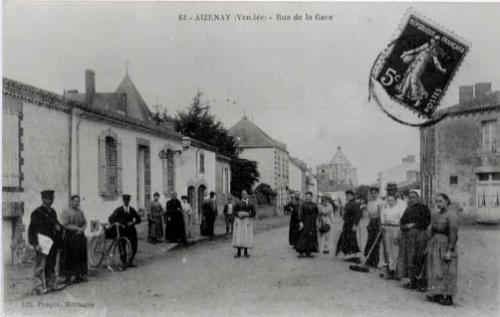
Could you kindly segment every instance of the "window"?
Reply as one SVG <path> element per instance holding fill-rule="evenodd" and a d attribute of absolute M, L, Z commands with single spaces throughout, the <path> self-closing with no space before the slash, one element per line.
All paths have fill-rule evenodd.
<path fill-rule="evenodd" d="M 476 174 L 478 175 L 478 180 L 481 181 L 488 181 L 489 179 L 489 174 L 487 173 L 480 173 Z"/>
<path fill-rule="evenodd" d="M 458 184 L 458 177 L 456 176 L 450 176 L 450 182 L 449 180 L 450 185 L 454 185 Z"/>
<path fill-rule="evenodd" d="M 2 144 L 2 187 L 5 188 L 21 189 L 21 160 L 20 156 L 21 132 L 20 121 L 22 116 L 21 111 L 22 102 L 17 104 L 19 109 L 14 109 L 16 104 L 12 105 L 6 102 L 8 99 L 4 99 L 3 113 Z"/>
<path fill-rule="evenodd" d="M 224 168 L 224 185 L 223 192 L 226 194 L 230 193 L 229 192 L 229 170 L 228 168 Z"/>
<path fill-rule="evenodd" d="M 99 190 L 101 195 L 114 198 L 122 193 L 122 170 L 121 149 L 121 145 L 115 133 L 110 130 L 102 132 L 99 138 Z"/>
<path fill-rule="evenodd" d="M 203 174 L 204 172 L 205 174 L 205 156 L 203 152 L 201 153 L 200 154 L 199 172 Z"/>
<path fill-rule="evenodd" d="M 482 122 L 482 151 L 485 152 L 495 152 L 496 150 L 496 129 L 497 121 L 495 120 L 488 120 L 490 121 L 486 121 Z"/>
<path fill-rule="evenodd" d="M 117 177 L 117 142 L 113 137 L 107 136 L 105 140 L 106 144 L 106 178 L 108 189 L 111 192 L 116 191 Z"/>

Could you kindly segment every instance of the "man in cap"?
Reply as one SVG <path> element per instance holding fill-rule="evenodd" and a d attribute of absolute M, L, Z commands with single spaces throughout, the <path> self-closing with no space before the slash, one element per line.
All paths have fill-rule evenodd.
<path fill-rule="evenodd" d="M 132 255 L 130 260 L 129 267 L 137 267 L 133 262 L 134 258 L 137 252 L 138 244 L 137 233 L 134 225 L 141 223 L 141 219 L 137 212 L 134 208 L 130 206 L 131 195 L 127 194 L 122 195 L 123 205 L 117 208 L 112 214 L 109 218 L 109 223 L 113 224 L 118 223 L 124 226 L 126 228 L 120 228 L 120 234 L 126 237 L 130 241 L 132 248 Z"/>
<path fill-rule="evenodd" d="M 56 281 L 55 268 L 57 255 L 57 251 L 60 247 L 62 243 L 62 225 L 58 222 L 56 211 L 51 207 L 54 200 L 54 190 L 45 190 L 41 192 L 42 205 L 32 212 L 30 224 L 28 230 L 28 238 L 29 242 L 35 249 L 34 289 L 33 292 L 36 294 L 44 294 L 50 291 L 63 289 L 65 285 Z M 39 237 L 45 241 L 53 241 L 49 250 L 44 250 L 40 244 Z"/>

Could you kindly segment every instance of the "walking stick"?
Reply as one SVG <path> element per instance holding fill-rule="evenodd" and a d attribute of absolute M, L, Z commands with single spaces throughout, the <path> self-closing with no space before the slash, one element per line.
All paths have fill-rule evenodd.
<path fill-rule="evenodd" d="M 377 235 L 367 255 L 363 264 L 364 265 L 350 265 L 349 268 L 351 270 L 361 272 L 365 272 L 363 273 L 369 272 L 369 268 L 366 265 L 367 260 L 369 259 L 375 247 L 382 235 L 382 230 L 380 230 Z"/>

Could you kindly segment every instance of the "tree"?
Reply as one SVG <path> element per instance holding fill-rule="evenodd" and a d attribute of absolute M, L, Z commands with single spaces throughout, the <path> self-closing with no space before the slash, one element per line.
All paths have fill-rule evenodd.
<path fill-rule="evenodd" d="M 213 115 L 209 113 L 210 107 L 209 103 L 201 101 L 202 93 L 198 91 L 191 104 L 187 110 L 178 112 L 175 121 L 175 128 L 177 132 L 216 147 L 219 149 L 220 154 L 227 156 L 231 158 L 231 172 L 232 176 L 231 183 L 231 193 L 238 198 L 243 189 L 250 193 L 253 186 L 258 180 L 259 174 L 257 167 L 257 162 L 244 159 L 238 157 L 238 150 L 236 141 L 228 132 L 220 121 Z"/>
<path fill-rule="evenodd" d="M 182 134 L 209 144 L 218 148 L 221 154 L 231 157 L 237 155 L 237 147 L 236 140 L 228 134 L 228 132 L 220 121 L 215 118 L 215 116 L 209 113 L 210 107 L 208 103 L 201 100 L 202 93 L 198 91 L 187 111 L 182 111 L 178 113 L 175 119 L 176 126 L 176 130 Z"/>
<path fill-rule="evenodd" d="M 276 197 L 277 195 L 276 191 L 273 190 L 270 185 L 269 185 L 265 183 L 261 183 L 256 187 L 255 191 L 257 195 L 257 199 L 258 203 L 262 204 L 263 203 L 267 204 L 271 203 L 272 199 Z"/>
<path fill-rule="evenodd" d="M 231 161 L 231 194 L 234 196 L 239 197 L 242 191 L 245 190 L 251 194 L 253 185 L 259 180 L 259 173 L 257 167 L 257 162 L 244 159 L 234 156 Z"/>

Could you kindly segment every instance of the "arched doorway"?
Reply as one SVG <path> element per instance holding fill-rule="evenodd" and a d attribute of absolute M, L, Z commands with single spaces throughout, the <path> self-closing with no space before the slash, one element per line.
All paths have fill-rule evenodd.
<path fill-rule="evenodd" d="M 202 206 L 205 199 L 206 190 L 206 186 L 204 185 L 200 185 L 198 188 L 198 194 L 197 192 L 198 202 L 198 218 L 201 222 L 202 212 Z"/>

